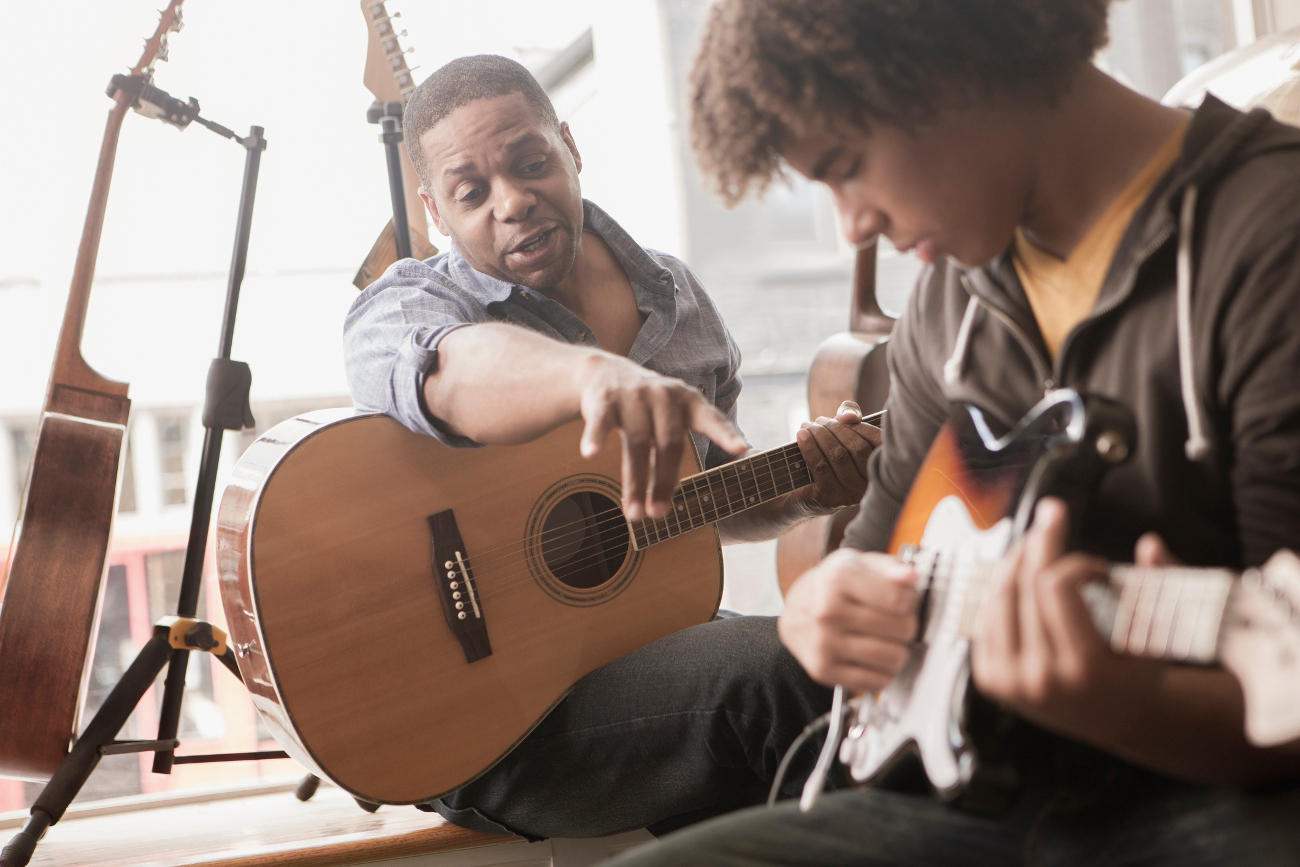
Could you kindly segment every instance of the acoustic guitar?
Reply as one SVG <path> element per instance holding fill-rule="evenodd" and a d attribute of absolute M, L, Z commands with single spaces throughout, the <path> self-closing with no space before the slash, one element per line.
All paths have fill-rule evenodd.
<path fill-rule="evenodd" d="M 945 798 L 964 792 L 981 771 L 980 759 L 967 726 L 970 644 L 982 605 L 993 583 L 993 564 L 1027 528 L 1035 502 L 1046 493 L 1083 492 L 1106 466 L 1124 459 L 1132 447 L 1131 423 L 1115 407 L 1062 390 L 1046 396 L 1006 437 L 993 437 L 978 411 L 961 408 L 941 430 L 920 469 L 895 528 L 889 551 L 913 564 L 922 578 L 922 624 L 905 668 L 882 692 L 853 699 L 853 722 L 840 746 L 840 756 L 855 780 L 871 783 L 909 752 L 917 754 L 934 790 Z M 1263 567 L 1240 575 L 1225 569 L 1112 565 L 1108 583 L 1089 585 L 1083 592 L 1096 625 L 1115 652 L 1200 665 L 1221 665 L 1237 677 L 1245 697 L 1247 737 L 1259 746 L 1300 738 L 1300 558 L 1281 550 Z M 1073 516 L 1087 506 L 1077 496 Z"/>
<path fill-rule="evenodd" d="M 63 761 L 75 729 L 90 654 L 117 497 L 121 459 L 130 404 L 127 384 L 103 378 L 84 361 L 80 347 L 118 139 L 125 114 L 132 107 L 130 94 L 118 89 L 109 113 L 37 435 L 0 604 L 0 691 L 6 710 L 0 714 L 0 776 L 46 780 Z M 166 35 L 179 28 L 181 0 L 171 0 L 130 75 L 150 79 L 155 59 L 165 56 Z"/>
<path fill-rule="evenodd" d="M 384 416 L 325 409 L 280 423 L 255 441 L 236 464 L 218 512 L 217 556 L 224 610 L 241 672 L 255 703 L 287 752 L 305 766 L 369 803 L 421 803 L 468 783 L 508 753 L 584 674 L 666 634 L 711 619 L 721 599 L 722 559 L 715 522 L 809 484 L 809 472 L 794 442 L 701 472 L 692 448 L 685 449 L 679 485 L 668 517 L 629 522 L 620 509 L 620 449 L 610 448 L 591 461 L 578 456 L 581 422 L 566 425 L 526 445 L 453 450 Z"/>
<path fill-rule="evenodd" d="M 365 85 L 378 103 L 397 102 L 405 104 L 416 84 L 404 56 L 411 50 L 403 47 L 394 23 L 395 15 L 389 14 L 383 0 L 361 0 L 361 9 L 367 23 L 368 42 L 363 78 Z M 427 259 L 439 252 L 428 237 L 428 222 L 423 203 L 418 195 L 419 181 L 405 147 L 399 148 L 405 212 L 409 232 L 411 255 L 419 259 Z M 394 223 L 391 217 L 372 246 L 354 278 L 353 285 L 363 290 L 381 276 L 388 266 L 397 260 L 397 247 Z"/>

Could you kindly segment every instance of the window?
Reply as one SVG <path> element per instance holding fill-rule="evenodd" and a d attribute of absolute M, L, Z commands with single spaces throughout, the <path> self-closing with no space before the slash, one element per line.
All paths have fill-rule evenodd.
<path fill-rule="evenodd" d="M 188 499 L 189 480 L 185 471 L 185 453 L 187 445 L 189 422 L 188 414 L 160 414 L 156 417 L 158 441 L 158 454 L 162 502 L 164 506 L 186 505 Z"/>

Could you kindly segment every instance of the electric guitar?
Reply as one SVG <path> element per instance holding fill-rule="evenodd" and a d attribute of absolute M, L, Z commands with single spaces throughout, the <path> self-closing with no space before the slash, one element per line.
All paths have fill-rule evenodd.
<path fill-rule="evenodd" d="M 367 23 L 368 42 L 363 81 L 378 103 L 399 102 L 404 105 L 416 86 L 411 69 L 406 65 L 405 55 L 411 50 L 402 46 L 394 21 L 399 13 L 390 15 L 383 0 L 361 0 L 361 9 Z M 419 259 L 426 259 L 439 252 L 428 237 L 428 222 L 423 203 L 418 194 L 419 181 L 405 148 L 399 148 L 404 202 L 412 256 Z M 359 289 L 364 289 L 381 276 L 386 268 L 398 259 L 394 222 L 391 217 L 372 246 L 354 278 L 353 284 Z"/>
<path fill-rule="evenodd" d="M 970 783 L 980 764 L 965 722 L 970 642 L 986 591 L 992 583 L 994 563 L 1027 528 L 1034 503 L 1046 493 L 1085 489 L 1106 466 L 1124 459 L 1132 448 L 1131 423 L 1113 408 L 1064 391 L 1047 396 L 1007 437 L 994 438 L 978 411 L 963 412 L 941 429 L 906 500 L 891 542 L 891 552 L 915 565 L 922 578 L 922 621 L 919 638 L 902 672 L 881 692 L 852 699 L 852 722 L 838 754 L 858 782 L 872 782 L 909 752 L 917 754 L 933 788 L 941 797 L 955 797 Z M 1239 575 L 1220 568 L 1112 566 L 1108 585 L 1090 585 L 1083 591 L 1095 624 L 1117 653 L 1224 667 L 1238 678 L 1245 696 L 1247 737 L 1260 746 L 1300 738 L 1300 558 L 1283 550 L 1262 567 Z"/>
<path fill-rule="evenodd" d="M 0 713 L 0 775 L 43 781 L 54 773 L 64 759 L 75 730 L 98 609 L 117 499 L 121 458 L 130 406 L 127 383 L 106 379 L 85 363 L 80 348 L 117 146 L 124 117 L 133 104 L 131 94 L 117 88 L 102 143 L 15 536 L 0 603 L 0 691 L 6 710 Z M 149 81 L 155 61 L 166 56 L 167 34 L 180 28 L 180 0 L 170 0 L 130 75 Z"/>
<path fill-rule="evenodd" d="M 372 803 L 421 803 L 465 785 L 510 752 L 584 674 L 664 635 L 711 619 L 721 599 L 722 560 L 715 522 L 805 486 L 811 479 L 797 444 L 763 451 L 702 473 L 692 448 L 684 449 L 680 484 L 667 517 L 628 522 L 620 508 L 620 449 L 608 448 L 596 460 L 579 457 L 580 421 L 524 445 L 453 450 L 382 415 L 326 409 L 283 422 L 262 435 L 238 461 L 219 505 L 216 558 L 227 625 L 245 684 L 283 748 L 301 764 Z"/>

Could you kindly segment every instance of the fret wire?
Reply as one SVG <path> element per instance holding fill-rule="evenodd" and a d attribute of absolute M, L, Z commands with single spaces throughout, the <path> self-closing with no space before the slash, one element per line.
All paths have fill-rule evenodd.
<path fill-rule="evenodd" d="M 746 506 L 746 501 L 743 495 L 743 489 L 738 480 L 738 470 L 732 463 L 723 467 L 720 476 L 730 509 L 728 514 L 733 514 Z M 731 490 L 733 483 L 738 493 L 733 494 Z"/>
<path fill-rule="evenodd" d="M 1173 641 L 1170 651 L 1176 658 L 1186 660 L 1192 657 L 1194 650 L 1194 641 L 1196 633 L 1196 626 L 1200 621 L 1205 604 L 1208 582 L 1197 580 L 1183 581 L 1183 609 L 1176 621 Z"/>
<path fill-rule="evenodd" d="M 779 483 L 774 472 L 771 459 L 769 458 L 765 458 L 764 465 L 769 477 L 772 488 L 772 490 L 779 490 Z"/>
<path fill-rule="evenodd" d="M 1149 582 L 1137 581 L 1138 592 L 1133 615 L 1133 624 L 1130 634 L 1130 646 L 1127 651 L 1134 655 L 1144 655 L 1150 642 L 1152 621 L 1154 612 L 1155 597 L 1158 592 L 1158 587 L 1154 592 L 1149 588 L 1153 587 Z"/>
<path fill-rule="evenodd" d="M 752 460 L 747 462 L 747 467 L 750 474 L 753 495 L 756 499 L 761 489 L 758 480 L 756 469 Z"/>
<path fill-rule="evenodd" d="M 1138 591 L 1138 584 L 1127 569 L 1116 569 L 1113 573 L 1113 582 L 1118 589 L 1115 620 L 1111 631 L 1110 644 L 1113 649 L 1119 652 L 1127 652 L 1132 628 L 1133 613 L 1136 602 L 1135 595 Z"/>
<path fill-rule="evenodd" d="M 1161 657 L 1167 655 L 1174 617 L 1178 604 L 1182 582 L 1169 580 L 1169 573 L 1164 572 L 1153 575 L 1149 578 L 1157 587 L 1152 619 L 1151 640 L 1147 648 L 1147 654 Z M 1174 594 L 1171 601 L 1170 591 Z"/>
<path fill-rule="evenodd" d="M 737 467 L 736 480 L 741 488 L 744 502 L 750 506 L 758 504 L 760 491 L 756 484 L 752 461 L 747 459 L 742 466 Z M 749 470 L 750 481 L 746 482 L 744 470 Z"/>

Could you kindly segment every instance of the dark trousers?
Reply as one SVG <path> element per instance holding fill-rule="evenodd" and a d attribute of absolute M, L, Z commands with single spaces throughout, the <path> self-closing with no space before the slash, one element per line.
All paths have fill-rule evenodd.
<path fill-rule="evenodd" d="M 783 755 L 805 726 L 830 708 L 830 691 L 813 683 L 779 642 L 774 617 L 732 616 L 673 633 L 587 675 L 511 754 L 474 782 L 426 807 L 465 827 L 498 832 L 504 830 L 530 838 L 599 836 L 644 827 L 657 834 L 732 810 L 763 803 Z M 786 792 L 797 791 L 816 757 L 819 741 L 813 741 L 790 766 Z"/>
<path fill-rule="evenodd" d="M 1008 812 L 986 816 L 958 809 L 923 793 L 894 791 L 883 788 L 845 789 L 825 794 L 810 812 L 801 812 L 796 801 L 741 811 L 674 833 L 602 863 L 602 867 L 730 867 L 757 865 L 792 867 L 988 867 L 1105 865 L 1109 867 L 1295 867 L 1300 864 L 1300 787 L 1248 792 L 1180 783 L 1110 761 L 1082 785 L 1031 784 Z"/>

